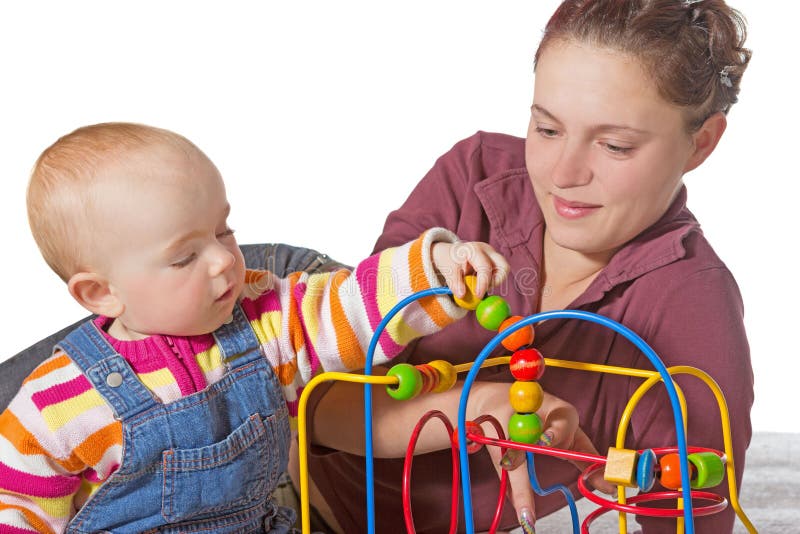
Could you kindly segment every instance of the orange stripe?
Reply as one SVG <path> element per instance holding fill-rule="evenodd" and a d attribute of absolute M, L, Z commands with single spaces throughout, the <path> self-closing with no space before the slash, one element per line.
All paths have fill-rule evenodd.
<path fill-rule="evenodd" d="M 39 366 L 22 382 L 25 383 L 42 377 L 57 369 L 62 368 L 72 363 L 69 357 L 64 352 L 58 351 L 59 356 L 58 356 L 46 362 Z"/>
<path fill-rule="evenodd" d="M 88 466 L 94 466 L 98 464 L 102 457 L 109 448 L 113 446 L 122 444 L 122 427 L 120 421 L 116 421 L 98 430 L 89 436 L 79 445 L 74 449 L 72 455 L 82 459 L 82 463 Z"/>
<path fill-rule="evenodd" d="M 365 361 L 365 355 L 352 328 L 347 319 L 339 298 L 339 291 L 340 287 L 347 279 L 350 275 L 350 272 L 346 270 L 339 270 L 332 275 L 330 296 L 331 316 L 336 335 L 337 347 L 343 365 L 348 369 L 356 369 L 364 367 Z"/>
<path fill-rule="evenodd" d="M 411 245 L 409 253 L 409 260 L 410 280 L 412 289 L 414 293 L 430 288 L 422 263 L 422 249 L 424 236 L 419 238 Z M 433 297 L 428 297 L 417 301 L 439 328 L 443 328 L 451 323 L 452 319 L 448 315 L 439 303 L 437 298 Z"/>
<path fill-rule="evenodd" d="M 281 384 L 284 386 L 291 384 L 294 380 L 297 370 L 296 358 L 291 361 L 287 363 L 278 366 L 274 368 L 274 371 Z"/>
<path fill-rule="evenodd" d="M 0 434 L 6 439 L 21 453 L 26 455 L 37 454 L 50 455 L 36 439 L 10 410 L 5 410 L 0 416 Z"/>
<path fill-rule="evenodd" d="M 20 511 L 24 516 L 26 520 L 37 532 L 51 534 L 54 532 L 49 525 L 33 512 L 20 506 L 0 503 L 0 510 L 4 510 L 11 509 Z"/>
<path fill-rule="evenodd" d="M 290 341 L 295 353 L 301 351 L 305 345 L 303 330 L 300 320 L 294 293 L 299 279 L 303 274 L 302 272 L 291 273 L 287 278 L 289 284 L 288 329 L 288 333 L 290 337 Z"/>
<path fill-rule="evenodd" d="M 72 451 L 69 457 L 63 459 L 53 458 L 55 462 L 70 472 L 79 472 L 97 463 L 108 448 L 113 445 L 122 443 L 122 437 L 121 422 L 115 421 L 86 438 L 81 444 Z M 0 432 L 21 454 L 30 455 L 43 455 L 49 457 L 53 457 L 24 426 L 11 411 L 7 410 L 0 414 Z"/>
<path fill-rule="evenodd" d="M 263 278 L 267 273 L 263 271 L 250 270 L 246 270 L 245 275 L 245 284 L 251 284 L 257 282 Z"/>

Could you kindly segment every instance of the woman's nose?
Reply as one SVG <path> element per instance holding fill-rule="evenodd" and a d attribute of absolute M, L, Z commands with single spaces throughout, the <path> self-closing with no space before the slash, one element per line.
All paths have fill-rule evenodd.
<path fill-rule="evenodd" d="M 586 185 L 592 180 L 593 173 L 589 164 L 589 158 L 588 149 L 575 142 L 568 141 L 563 144 L 563 148 L 552 171 L 552 180 L 553 184 L 560 188 L 564 189 Z"/>

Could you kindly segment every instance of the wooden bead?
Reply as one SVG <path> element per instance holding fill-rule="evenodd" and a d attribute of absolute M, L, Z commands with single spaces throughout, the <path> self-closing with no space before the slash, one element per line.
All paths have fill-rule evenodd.
<path fill-rule="evenodd" d="M 453 365 L 449 362 L 442 360 L 435 360 L 428 363 L 429 366 L 436 370 L 439 377 L 438 384 L 432 390 L 433 393 L 442 393 L 451 389 L 455 384 L 457 380 L 457 373 Z"/>
<path fill-rule="evenodd" d="M 474 275 L 468 275 L 464 277 L 466 289 L 465 295 L 461 298 L 453 296 L 455 302 L 459 307 L 470 310 L 475 310 L 481 301 L 480 297 L 476 295 L 477 277 Z"/>
<path fill-rule="evenodd" d="M 515 379 L 522 381 L 532 381 L 540 379 L 544 372 L 545 368 L 545 363 L 544 358 L 540 352 L 532 347 L 515 351 L 510 358 L 509 365 L 511 373 Z"/>
<path fill-rule="evenodd" d="M 652 449 L 646 449 L 640 453 L 636 469 L 636 484 L 641 492 L 647 492 L 651 490 L 654 484 L 656 477 L 656 468 L 658 464 L 656 456 Z"/>
<path fill-rule="evenodd" d="M 515 413 L 509 418 L 508 429 L 509 438 L 513 441 L 520 443 L 535 444 L 539 441 L 542 431 L 542 421 L 536 413 Z"/>
<path fill-rule="evenodd" d="M 495 295 L 491 295 L 481 300 L 476 309 L 476 317 L 479 324 L 488 330 L 497 330 L 505 319 L 510 315 L 510 308 L 507 302 L 501 297 Z"/>
<path fill-rule="evenodd" d="M 636 487 L 635 477 L 638 453 L 634 450 L 609 447 L 605 468 L 604 477 L 606 481 L 627 487 Z"/>
<path fill-rule="evenodd" d="M 439 380 L 439 372 L 428 364 L 421 364 L 416 366 L 415 366 L 420 372 L 422 380 L 422 388 L 420 394 L 426 394 L 432 392 L 438 384 Z"/>
<path fill-rule="evenodd" d="M 694 489 L 702 489 L 715 487 L 721 483 L 725 474 L 725 469 L 723 459 L 713 452 L 707 451 L 688 454 L 688 460 L 694 468 L 696 475 L 692 477 L 691 486 Z"/>
<path fill-rule="evenodd" d="M 417 396 L 421 391 L 423 384 L 423 380 L 419 370 L 412 365 L 405 363 L 400 363 L 391 367 L 387 373 L 388 376 L 396 377 L 399 381 L 397 385 L 390 385 L 386 387 L 387 394 L 397 400 L 408 400 Z"/>
<path fill-rule="evenodd" d="M 543 399 L 543 390 L 540 384 L 534 381 L 515 381 L 511 386 L 509 390 L 509 401 L 512 407 L 516 412 L 523 413 L 532 413 L 537 411 L 541 406 Z"/>
<path fill-rule="evenodd" d="M 510 351 L 515 351 L 524 346 L 532 344 L 534 339 L 534 329 L 530 324 L 505 337 L 501 342 L 504 347 Z M 499 327 L 499 331 L 501 332 L 524 318 L 520 316 L 511 316 L 504 320 Z"/>
<path fill-rule="evenodd" d="M 680 458 L 678 453 L 669 453 L 661 457 L 659 461 L 660 468 L 659 477 L 661 484 L 668 489 L 677 490 L 681 488 L 681 465 Z M 690 482 L 694 477 L 694 466 L 689 462 L 690 474 L 689 478 Z"/>
<path fill-rule="evenodd" d="M 485 435 L 481 426 L 473 421 L 466 421 L 466 431 L 467 435 L 471 434 L 476 435 L 483 436 Z M 466 447 L 468 454 L 472 454 L 482 448 L 484 444 L 473 441 L 467 437 L 467 442 Z M 456 427 L 453 432 L 452 438 L 452 442 L 454 446 L 458 447 L 458 428 Z"/>

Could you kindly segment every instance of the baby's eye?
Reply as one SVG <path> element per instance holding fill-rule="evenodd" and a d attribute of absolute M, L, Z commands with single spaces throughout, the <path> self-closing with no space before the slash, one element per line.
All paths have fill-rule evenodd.
<path fill-rule="evenodd" d="M 183 259 L 178 261 L 171 264 L 171 267 L 178 268 L 182 268 L 187 266 L 195 260 L 197 256 L 195 253 L 193 253 Z"/>
<path fill-rule="evenodd" d="M 223 238 L 234 235 L 235 231 L 236 230 L 229 228 L 225 228 L 227 229 L 220 233 L 216 236 L 219 240 L 219 238 Z"/>

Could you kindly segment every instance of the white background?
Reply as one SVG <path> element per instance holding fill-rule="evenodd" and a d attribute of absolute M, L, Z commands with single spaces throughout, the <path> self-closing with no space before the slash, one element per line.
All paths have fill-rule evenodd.
<path fill-rule="evenodd" d="M 85 315 L 42 261 L 29 234 L 24 206 L 27 175 L 39 152 L 59 136 L 85 124 L 114 120 L 143 122 L 172 129 L 189 137 L 213 159 L 224 175 L 233 209 L 232 222 L 240 242 L 284 242 L 312 247 L 350 264 L 370 252 L 387 213 L 398 206 L 437 158 L 459 140 L 481 129 L 525 136 L 532 89 L 532 57 L 546 19 L 558 3 L 554 0 L 519 2 L 450 1 L 372 2 L 147 1 L 5 2 L 0 9 L 0 220 L 5 238 L 0 269 L 3 284 L 0 362 L 42 337 Z M 755 430 L 800 431 L 796 408 L 798 361 L 794 307 L 800 296 L 796 282 L 797 213 L 800 194 L 797 166 L 797 59 L 782 43 L 796 43 L 799 3 L 733 0 L 750 21 L 749 45 L 755 52 L 721 144 L 704 166 L 687 176 L 689 203 L 713 245 L 738 279 L 743 295 L 756 379 Z"/>

